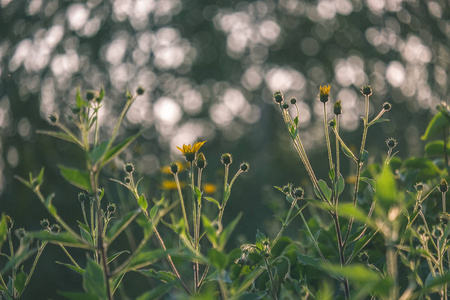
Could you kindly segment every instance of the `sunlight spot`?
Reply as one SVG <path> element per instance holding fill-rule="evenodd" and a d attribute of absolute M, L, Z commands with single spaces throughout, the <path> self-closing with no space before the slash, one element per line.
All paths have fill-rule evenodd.
<path fill-rule="evenodd" d="M 222 103 L 218 104 L 215 104 L 211 106 L 209 111 L 210 117 L 212 121 L 220 126 L 224 127 L 228 125 L 232 122 L 233 118 L 233 114 L 232 113 L 226 105 Z"/>
<path fill-rule="evenodd" d="M 294 70 L 285 68 L 273 68 L 266 73 L 265 80 L 271 91 L 280 90 L 287 92 L 289 90 L 301 91 L 304 88 L 306 83 L 304 75 Z"/>
<path fill-rule="evenodd" d="M 388 81 L 392 86 L 397 87 L 398 87 L 404 82 L 405 78 L 405 70 L 403 66 L 400 62 L 396 61 L 392 61 L 388 66 L 386 70 L 386 77 Z"/>
<path fill-rule="evenodd" d="M 111 64 L 116 65 L 120 63 L 122 61 L 126 51 L 127 44 L 127 40 L 124 38 L 118 38 L 111 42 L 108 47 L 106 51 L 106 60 Z"/>
<path fill-rule="evenodd" d="M 86 23 L 88 19 L 90 12 L 91 11 L 82 4 L 74 4 L 68 7 L 66 15 L 69 25 L 70 29 L 74 30 L 78 30 L 82 28 Z"/>
<path fill-rule="evenodd" d="M 6 157 L 7 161 L 12 168 L 14 168 L 18 165 L 19 161 L 19 154 L 17 150 L 14 146 L 13 146 L 9 148 Z"/>
<path fill-rule="evenodd" d="M 179 105 L 173 99 L 166 97 L 162 97 L 156 101 L 153 108 L 154 114 L 157 120 L 161 122 L 169 125 L 173 125 L 179 122 L 182 116 L 182 111 Z"/>

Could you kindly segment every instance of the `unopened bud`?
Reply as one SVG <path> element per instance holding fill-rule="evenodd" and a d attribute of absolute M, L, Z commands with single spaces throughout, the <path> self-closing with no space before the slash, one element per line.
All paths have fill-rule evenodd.
<path fill-rule="evenodd" d="M 179 167 L 177 163 L 173 162 L 170 167 L 170 170 L 173 175 L 177 174 L 179 171 Z"/>
<path fill-rule="evenodd" d="M 124 170 L 128 173 L 132 173 L 134 171 L 134 167 L 132 163 L 129 163 L 124 166 Z"/>
<path fill-rule="evenodd" d="M 275 92 L 273 97 L 275 102 L 279 104 L 283 102 L 283 93 L 282 95 L 281 91 L 277 91 Z"/>
<path fill-rule="evenodd" d="M 246 162 L 242 163 L 240 166 L 240 170 L 243 172 L 247 172 L 249 169 L 249 164 Z"/>
<path fill-rule="evenodd" d="M 204 154 L 200 152 L 200 153 L 197 154 L 196 164 L 199 169 L 201 169 L 205 168 L 207 164 L 206 159 Z"/>
<path fill-rule="evenodd" d="M 439 188 L 440 192 L 445 193 L 448 191 L 448 185 L 446 180 L 444 179 L 442 179 L 439 185 Z"/>
<path fill-rule="evenodd" d="M 222 154 L 221 158 L 221 162 L 225 165 L 230 165 L 232 162 L 232 155 L 228 153 L 223 153 L 225 154 Z"/>
<path fill-rule="evenodd" d="M 372 95 L 372 89 L 370 85 L 364 85 L 363 87 L 362 85 L 361 92 L 362 94 L 366 96 L 368 96 Z"/>

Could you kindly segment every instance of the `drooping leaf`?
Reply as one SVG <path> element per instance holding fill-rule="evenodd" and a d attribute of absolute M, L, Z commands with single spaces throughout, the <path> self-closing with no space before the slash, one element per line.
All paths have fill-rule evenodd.
<path fill-rule="evenodd" d="M 237 225 L 239 221 L 242 216 L 242 213 L 239 213 L 236 217 L 231 223 L 227 225 L 220 235 L 219 240 L 219 249 L 223 250 L 231 235 L 233 231 Z"/>
<path fill-rule="evenodd" d="M 167 255 L 167 252 L 161 249 L 157 249 L 159 250 L 147 251 L 142 251 L 135 256 L 131 261 L 127 268 L 127 269 L 132 270 L 138 269 L 152 264 L 163 258 Z"/>
<path fill-rule="evenodd" d="M 318 184 L 320 191 L 319 191 L 315 189 L 315 192 L 318 198 L 325 200 L 323 197 L 327 198 L 325 199 L 329 201 L 330 201 L 332 195 L 332 191 L 327 185 L 325 181 L 321 179 L 321 180 L 318 181 Z"/>
<path fill-rule="evenodd" d="M 211 197 L 204 197 L 204 199 L 210 202 L 215 204 L 218 208 L 220 211 L 221 206 L 219 202 L 215 199 Z"/>
<path fill-rule="evenodd" d="M 121 255 L 125 253 L 130 253 L 129 251 L 125 250 L 118 252 L 114 254 L 109 257 L 108 258 L 107 262 L 108 264 L 112 262 L 114 260 Z"/>
<path fill-rule="evenodd" d="M 424 134 L 421 138 L 423 140 L 427 140 L 432 137 L 442 132 L 444 128 L 449 126 L 450 124 L 450 120 L 444 116 L 441 112 L 438 112 L 429 123 L 426 130 Z"/>
<path fill-rule="evenodd" d="M 383 122 L 387 122 L 391 120 L 388 119 L 387 119 L 382 118 L 378 119 L 374 121 L 373 121 L 369 124 L 372 125 Z"/>
<path fill-rule="evenodd" d="M 127 138 L 126 139 L 115 146 L 114 146 L 106 152 L 102 162 L 100 166 L 101 167 L 105 166 L 107 164 L 124 150 L 135 140 L 142 134 L 142 130 L 141 132 Z"/>
<path fill-rule="evenodd" d="M 20 273 L 16 275 L 16 277 L 14 281 L 14 287 L 18 292 L 21 295 L 24 290 L 26 281 L 28 277 L 28 276 L 25 272 L 21 271 Z"/>
<path fill-rule="evenodd" d="M 146 199 L 144 194 L 142 194 L 138 199 L 137 201 L 139 206 L 140 206 L 143 211 L 147 211 L 148 205 L 148 203 Z"/>
<path fill-rule="evenodd" d="M 174 273 L 166 271 L 157 271 L 153 269 L 147 269 L 145 270 L 139 270 L 140 273 L 146 276 L 156 278 L 159 280 L 160 280 L 165 283 L 174 283 L 178 281 L 178 279 Z"/>
<path fill-rule="evenodd" d="M 365 177 L 360 177 L 360 180 L 368 184 L 373 190 L 374 191 L 376 191 L 376 181 L 372 179 Z"/>
<path fill-rule="evenodd" d="M 354 159 L 355 155 L 354 157 L 353 153 L 349 152 L 351 151 L 346 148 L 347 147 L 342 146 L 341 148 L 344 154 L 348 157 L 352 159 Z"/>
<path fill-rule="evenodd" d="M 85 272 L 83 276 L 83 281 L 82 283 L 84 291 L 89 294 L 94 295 L 101 299 L 107 299 L 107 294 L 105 278 L 102 268 L 97 263 L 90 259 L 88 259 L 86 268 Z"/>
<path fill-rule="evenodd" d="M 78 267 L 74 265 L 69 264 L 60 262 L 58 261 L 54 261 L 58 264 L 62 265 L 79 274 L 82 275 L 85 273 L 85 270 Z"/>
<path fill-rule="evenodd" d="M 47 135 L 53 137 L 70 142 L 75 144 L 79 146 L 81 146 L 81 142 L 73 137 L 73 136 L 67 134 L 63 132 L 53 131 L 39 130 L 35 131 L 39 134 Z"/>
<path fill-rule="evenodd" d="M 64 177 L 64 179 L 73 185 L 88 192 L 88 193 L 92 193 L 92 190 L 89 175 L 86 171 L 83 171 L 73 168 L 66 167 L 62 165 L 58 165 L 59 168 L 62 176 Z"/>
<path fill-rule="evenodd" d="M 61 232 L 57 234 L 53 234 L 47 231 L 40 231 L 36 232 L 27 232 L 27 236 L 44 241 L 49 241 L 47 242 L 59 244 L 60 243 L 66 246 L 70 247 L 86 249 L 92 249 L 92 245 L 91 247 L 87 242 L 83 243 L 79 241 L 69 233 L 67 232 Z"/>

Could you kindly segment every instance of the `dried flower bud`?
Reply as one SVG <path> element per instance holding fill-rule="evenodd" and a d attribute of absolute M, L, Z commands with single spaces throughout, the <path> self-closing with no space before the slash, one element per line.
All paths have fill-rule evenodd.
<path fill-rule="evenodd" d="M 385 102 L 383 105 L 383 108 L 385 111 L 389 111 L 391 108 L 392 107 L 390 103 L 389 102 Z"/>
<path fill-rule="evenodd" d="M 291 192 L 291 184 L 288 184 L 284 186 L 283 187 L 282 189 L 285 194 L 290 194 Z"/>
<path fill-rule="evenodd" d="M 320 86 L 319 91 L 319 98 L 320 102 L 325 103 L 329 101 L 329 98 L 331 86 L 330 85 L 326 85 L 324 86 Z"/>
<path fill-rule="evenodd" d="M 362 85 L 361 92 L 362 94 L 366 96 L 368 96 L 372 95 L 372 89 L 370 85 L 364 85 L 363 87 Z"/>
<path fill-rule="evenodd" d="M 50 224 L 48 220 L 49 219 L 44 219 L 40 221 L 40 225 L 45 229 L 46 229 L 48 228 Z"/>
<path fill-rule="evenodd" d="M 58 224 L 53 224 L 50 228 L 50 232 L 55 235 L 57 235 L 60 231 L 61 228 L 60 227 Z"/>
<path fill-rule="evenodd" d="M 339 101 L 336 101 L 333 108 L 334 112 L 335 115 L 339 115 L 343 113 L 342 112 L 341 100 L 337 100 Z"/>
<path fill-rule="evenodd" d="M 139 86 L 136 91 L 137 94 L 139 95 L 143 95 L 145 91 L 143 87 Z"/>
<path fill-rule="evenodd" d="M 293 97 L 293 98 L 290 99 L 290 103 L 293 105 L 295 105 L 297 103 L 297 99 Z"/>
<path fill-rule="evenodd" d="M 201 169 L 205 168 L 207 164 L 206 159 L 204 154 L 200 152 L 200 153 L 197 154 L 196 164 L 199 169 Z"/>
<path fill-rule="evenodd" d="M 446 180 L 444 179 L 442 179 L 439 185 L 439 188 L 440 192 L 445 193 L 448 191 L 448 185 Z"/>
<path fill-rule="evenodd" d="M 108 204 L 107 209 L 108 213 L 112 214 L 113 213 L 116 211 L 116 204 L 110 204 L 112 203 Z"/>
<path fill-rule="evenodd" d="M 389 149 L 392 149 L 396 147 L 398 143 L 397 142 L 394 138 L 390 138 L 386 140 L 386 143 Z"/>
<path fill-rule="evenodd" d="M 173 175 L 177 174 L 179 171 L 179 167 L 177 163 L 173 162 L 170 166 L 170 170 Z"/>
<path fill-rule="evenodd" d="M 336 126 L 336 122 L 333 118 L 331 121 L 330 119 L 329 125 L 330 127 L 335 128 Z"/>
<path fill-rule="evenodd" d="M 295 189 L 293 193 L 296 198 L 298 199 L 302 199 L 304 195 L 304 191 L 303 188 L 299 187 Z"/>
<path fill-rule="evenodd" d="M 419 183 L 416 183 L 414 187 L 415 187 L 416 191 L 421 192 L 423 190 L 424 186 L 425 185 L 421 182 L 417 182 Z"/>
<path fill-rule="evenodd" d="M 287 108 L 288 110 L 289 106 L 287 103 L 283 103 L 282 106 L 282 108 L 286 110 Z"/>
<path fill-rule="evenodd" d="M 26 233 L 26 232 L 24 228 L 20 228 L 16 230 L 15 231 L 15 235 L 18 237 L 16 238 L 23 239 L 25 237 Z"/>
<path fill-rule="evenodd" d="M 83 193 L 85 192 L 80 192 L 78 195 L 78 199 L 80 202 L 84 202 L 87 198 L 85 194 Z"/>
<path fill-rule="evenodd" d="M 223 153 L 225 154 L 222 154 L 221 158 L 221 162 L 225 165 L 230 165 L 232 162 L 232 155 L 228 153 Z"/>
<path fill-rule="evenodd" d="M 124 166 L 124 170 L 128 173 L 132 173 L 134 171 L 134 167 L 132 163 L 129 163 Z"/>
<path fill-rule="evenodd" d="M 275 102 L 279 104 L 283 102 L 283 95 L 281 91 L 276 91 L 273 96 Z"/>
<path fill-rule="evenodd" d="M 243 172 L 247 172 L 249 169 L 249 164 L 246 162 L 242 163 L 240 166 L 240 170 Z"/>
<path fill-rule="evenodd" d="M 58 121 L 58 117 L 57 114 L 51 114 L 49 117 L 50 122 L 54 124 Z"/>
<path fill-rule="evenodd" d="M 128 177 L 125 177 L 124 182 L 127 184 L 129 184 L 131 181 L 130 177 L 126 176 Z"/>

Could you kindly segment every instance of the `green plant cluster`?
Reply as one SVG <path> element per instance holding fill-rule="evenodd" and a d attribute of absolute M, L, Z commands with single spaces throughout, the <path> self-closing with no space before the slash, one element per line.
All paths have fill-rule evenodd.
<path fill-rule="evenodd" d="M 450 111 L 444 103 L 438 107 L 438 113 L 430 122 L 422 139 L 427 139 L 440 134 L 444 139 L 430 142 L 425 147 L 426 157 L 401 159 L 396 156 L 397 141 L 392 138 L 386 139 L 387 155 L 377 164 L 366 149 L 369 128 L 388 119 L 382 118 L 392 107 L 385 102 L 376 116 L 370 119 L 370 98 L 373 92 L 369 85 L 360 88 L 364 102 L 363 129 L 359 152 L 353 151 L 340 136 L 340 115 L 345 113 L 345 100 L 333 103 L 333 118 L 327 116 L 331 89 L 329 85 L 320 87 L 317 99 L 323 107 L 323 128 L 327 154 L 328 178 L 318 178 L 302 142 L 299 120 L 300 112 L 295 97 L 286 102 L 282 92 L 275 92 L 274 97 L 294 146 L 310 180 L 310 186 L 300 187 L 289 184 L 276 188 L 287 201 L 287 209 L 277 216 L 281 223 L 278 234 L 271 238 L 258 230 L 254 244 L 246 243 L 235 249 L 228 249 L 227 244 L 242 215 L 238 215 L 228 224 L 223 224 L 223 218 L 233 185 L 240 174 L 249 171 L 249 163 L 242 163 L 234 175 L 230 176 L 233 157 L 228 152 L 221 156 L 224 178 L 220 198 L 207 196 L 201 181 L 207 164 L 206 155 L 200 151 L 205 141 L 178 147 L 186 161 L 186 173 L 180 163 L 173 162 L 169 168 L 175 184 L 176 197 L 150 200 L 141 186 L 133 163 L 124 164 L 124 180 L 110 179 L 135 198 L 135 209 L 121 212 L 121 203 L 106 203 L 105 191 L 100 185 L 101 170 L 120 155 L 142 133 L 117 141 L 118 133 L 128 109 L 145 90 L 139 88 L 134 95 L 127 93 L 125 105 L 108 140 L 100 141 L 98 114 L 103 105 L 104 91 L 88 91 L 84 99 L 79 90 L 70 117 L 73 126 L 66 127 L 57 115 L 48 116 L 50 121 L 58 130 L 39 132 L 72 143 L 84 152 L 84 165 L 75 167 L 58 165 L 62 178 L 82 191 L 77 195 L 83 218 L 75 225 L 69 224 L 61 217 L 52 201 L 56 194 L 45 195 L 40 191 L 44 180 L 44 169 L 36 177 L 31 174 L 28 179 L 16 177 L 36 195 L 48 212 L 47 218 L 41 221 L 42 231 L 27 232 L 21 228 L 14 231 L 19 243 L 13 240 L 13 219 L 3 214 L 0 221 L 0 253 L 8 262 L 0 268 L 0 293 L 4 299 L 20 299 L 29 283 L 43 251 L 50 245 L 60 247 L 68 261 L 59 263 L 82 277 L 82 286 L 70 291 L 59 291 L 60 295 L 70 299 L 110 299 L 127 297 L 127 282 L 123 279 L 131 273 L 141 274 L 144 285 L 152 278 L 151 284 L 137 299 L 177 298 L 184 299 L 447 299 L 450 278 L 449 215 L 446 210 L 448 186 L 448 129 L 450 125 Z M 288 236 L 285 231 L 301 221 L 300 233 L 296 236 Z M 352 176 L 344 176 L 341 171 L 343 163 L 355 167 Z M 126 236 L 131 247 L 118 250 L 116 241 Z M 73 255 L 73 251 L 85 251 L 84 260 Z M 10 245 L 5 252 L 2 245 Z M 24 262 L 31 260 L 31 268 Z"/>

